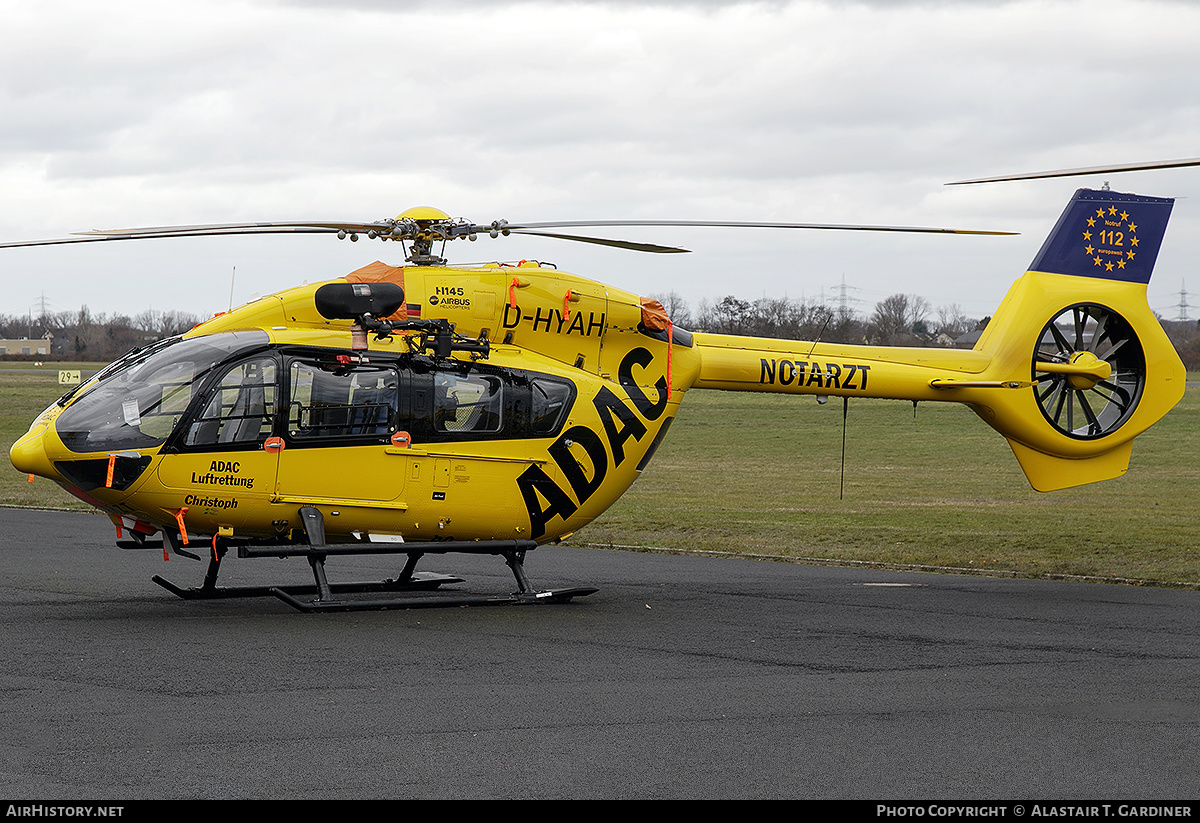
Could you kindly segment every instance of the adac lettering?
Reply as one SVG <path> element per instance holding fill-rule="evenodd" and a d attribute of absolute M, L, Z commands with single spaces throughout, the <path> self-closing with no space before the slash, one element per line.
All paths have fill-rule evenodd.
<path fill-rule="evenodd" d="M 505 305 L 502 323 L 504 328 L 509 329 L 515 328 L 523 322 L 531 326 L 534 331 L 539 331 L 587 337 L 603 335 L 605 322 L 605 313 L 588 312 L 586 316 L 580 311 L 572 311 L 568 320 L 559 309 L 538 307 L 533 314 L 524 313 L 520 306 Z"/>
<path fill-rule="evenodd" d="M 592 401 L 604 429 L 604 439 L 593 429 L 577 425 L 565 430 L 547 450 L 567 481 L 575 500 L 538 465 L 532 465 L 516 479 L 530 517 L 531 536 L 535 539 L 545 534 L 547 524 L 556 516 L 567 519 L 601 487 L 610 466 L 616 468 L 631 456 L 625 451 L 629 440 L 639 445 L 649 430 L 638 414 L 648 422 L 656 421 L 667 407 L 667 386 L 663 377 L 654 384 L 659 397 L 651 402 L 633 376 L 633 368 L 650 366 L 654 358 L 648 350 L 638 347 L 629 352 L 618 368 L 618 383 L 625 389 L 636 410 L 636 415 L 609 387 L 601 387 Z M 580 459 L 584 454 L 590 464 L 590 472 Z"/>
<path fill-rule="evenodd" d="M 651 403 L 632 374 L 632 366 L 647 367 L 653 360 L 652 354 L 644 348 L 639 347 L 632 350 L 623 359 L 618 372 L 619 381 L 640 413 L 649 421 L 655 421 L 666 408 L 668 394 L 665 376 L 660 377 L 656 383 L 655 388 L 659 396 L 657 401 Z"/>
<path fill-rule="evenodd" d="M 248 489 L 253 487 L 254 478 L 237 476 L 240 471 L 240 463 L 236 461 L 212 460 L 208 473 L 204 474 L 191 473 L 191 483 L 198 485 L 215 485 L 243 487 Z"/>
<path fill-rule="evenodd" d="M 760 359 L 760 384 L 794 385 L 798 387 L 814 386 L 826 389 L 865 390 L 871 366 L 851 363 L 827 363 L 823 366 L 818 362 L 766 359 Z"/>

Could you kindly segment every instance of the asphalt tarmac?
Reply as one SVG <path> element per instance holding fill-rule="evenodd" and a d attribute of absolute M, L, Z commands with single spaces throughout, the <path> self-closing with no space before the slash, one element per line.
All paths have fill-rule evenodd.
<path fill-rule="evenodd" d="M 153 573 L 193 586 L 204 575 L 202 563 L 114 547 L 112 526 L 101 516 L 0 508 L 3 733 L 0 737 L 0 795 L 7 799 L 270 798 L 590 798 L 1175 799 L 1200 797 L 1200 592 L 1088 584 L 903 573 L 544 546 L 529 554 L 526 570 L 539 587 L 597 586 L 600 592 L 564 605 L 302 614 L 273 599 L 195 602 L 179 600 L 149 581 Z M 513 578 L 499 559 L 450 556 L 426 558 L 421 568 L 463 575 L 462 591 L 507 594 Z M 231 559 L 224 564 L 225 582 L 308 582 L 312 576 L 303 560 Z M 330 579 L 393 577 L 401 564 L 392 557 L 330 560 Z"/>

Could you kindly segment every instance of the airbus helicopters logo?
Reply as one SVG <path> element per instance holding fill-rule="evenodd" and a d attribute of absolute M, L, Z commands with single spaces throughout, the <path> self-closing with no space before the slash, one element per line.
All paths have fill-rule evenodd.
<path fill-rule="evenodd" d="M 438 286 L 430 296 L 428 301 L 432 305 L 440 305 L 447 308 L 454 308 L 469 309 L 471 305 L 469 298 L 465 297 L 465 289 L 461 287 L 443 286 Z"/>
<path fill-rule="evenodd" d="M 604 429 L 603 439 L 595 430 L 582 425 L 573 426 L 562 433 L 549 448 L 549 454 L 566 479 L 574 498 L 538 465 L 531 465 L 516 479 L 530 517 L 531 537 L 536 539 L 546 534 L 546 526 L 554 517 L 569 518 L 601 487 L 609 470 L 611 454 L 613 468 L 621 466 L 631 455 L 626 448 L 637 449 L 648 432 L 647 424 L 659 420 L 667 406 L 668 395 L 665 377 L 660 377 L 654 386 L 658 398 L 653 401 L 646 395 L 633 375 L 633 367 L 645 368 L 653 362 L 653 355 L 645 348 L 639 347 L 630 351 L 621 362 L 618 371 L 619 381 L 636 410 L 636 415 L 610 388 L 602 387 L 592 401 Z M 669 417 L 662 425 L 638 467 L 644 466 L 669 423 Z M 584 454 L 592 465 L 590 478 L 580 458 Z"/>

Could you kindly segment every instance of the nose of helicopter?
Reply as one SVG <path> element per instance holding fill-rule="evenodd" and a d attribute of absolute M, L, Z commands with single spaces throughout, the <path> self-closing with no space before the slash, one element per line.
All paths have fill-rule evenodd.
<path fill-rule="evenodd" d="M 18 471 L 28 474 L 33 474 L 45 477 L 53 477 L 52 465 L 45 451 L 43 435 L 45 430 L 45 426 L 38 426 L 28 432 L 14 443 L 10 450 L 9 456 L 12 464 Z"/>

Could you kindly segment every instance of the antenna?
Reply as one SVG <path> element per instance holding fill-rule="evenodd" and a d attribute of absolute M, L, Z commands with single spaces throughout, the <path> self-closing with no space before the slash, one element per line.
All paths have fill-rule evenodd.
<path fill-rule="evenodd" d="M 844 499 L 844 481 L 845 469 L 846 447 L 846 435 L 848 420 L 848 396 L 843 394 L 843 424 L 841 456 L 840 486 L 839 489 L 839 500 Z"/>

